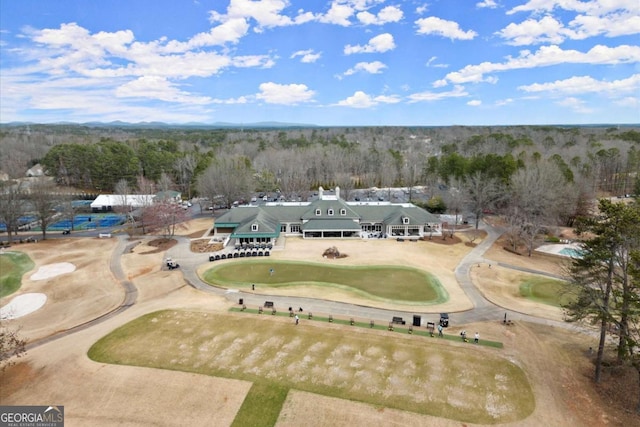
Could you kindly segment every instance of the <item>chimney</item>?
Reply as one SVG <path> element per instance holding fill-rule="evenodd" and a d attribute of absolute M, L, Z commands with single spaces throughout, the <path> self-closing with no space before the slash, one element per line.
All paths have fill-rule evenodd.
<path fill-rule="evenodd" d="M 322 200 L 323 198 L 323 192 L 324 190 L 322 186 L 320 186 L 318 190 L 318 196 L 319 200 Z"/>
<path fill-rule="evenodd" d="M 335 188 L 335 194 L 337 199 L 340 199 L 340 189 L 337 185 Z"/>

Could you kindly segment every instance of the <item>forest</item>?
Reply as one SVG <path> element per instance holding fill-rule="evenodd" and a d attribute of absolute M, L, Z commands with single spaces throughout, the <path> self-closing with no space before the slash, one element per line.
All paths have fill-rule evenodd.
<path fill-rule="evenodd" d="M 93 194 L 116 192 L 117 184 L 131 192 L 149 191 L 149 182 L 158 190 L 179 190 L 185 198 L 204 197 L 224 207 L 258 193 L 273 193 L 287 200 L 304 199 L 320 186 L 327 188 L 340 187 L 343 198 L 350 199 L 355 189 L 402 187 L 408 189 L 409 199 L 418 186 L 427 194 L 424 200 L 412 200 L 433 212 L 471 213 L 478 222 L 484 213 L 495 211 L 504 214 L 509 226 L 514 247 L 524 245 L 530 249 L 544 225 L 571 225 L 576 217 L 586 213 L 597 196 L 627 196 L 638 192 L 640 164 L 640 127 L 622 126 L 358 127 L 209 128 L 157 126 L 94 126 L 65 124 L 53 125 L 18 124 L 0 126 L 0 170 L 9 179 L 24 177 L 26 169 L 39 163 L 58 186 Z"/>

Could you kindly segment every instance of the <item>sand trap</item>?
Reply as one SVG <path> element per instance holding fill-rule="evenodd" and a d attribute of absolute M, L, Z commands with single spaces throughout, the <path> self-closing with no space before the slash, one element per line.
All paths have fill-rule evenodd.
<path fill-rule="evenodd" d="M 45 303 L 47 299 L 46 295 L 42 293 L 29 293 L 14 297 L 8 304 L 0 308 L 0 320 L 9 320 L 21 317 L 31 313 L 41 308 Z"/>
<path fill-rule="evenodd" d="M 46 265 L 39 268 L 36 273 L 34 273 L 29 279 L 36 281 L 40 280 L 44 280 L 63 274 L 72 272 L 76 269 L 75 265 L 67 262 L 58 263 Z"/>

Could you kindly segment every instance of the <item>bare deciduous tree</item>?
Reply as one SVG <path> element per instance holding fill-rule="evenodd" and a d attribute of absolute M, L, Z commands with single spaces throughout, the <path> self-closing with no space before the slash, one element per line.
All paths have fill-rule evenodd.
<path fill-rule="evenodd" d="M 475 228 L 478 229 L 479 223 L 484 215 L 484 212 L 494 209 L 497 202 L 504 198 L 504 191 L 497 179 L 484 177 L 479 171 L 467 178 L 463 186 L 468 207 L 475 217 Z"/>
<path fill-rule="evenodd" d="M 194 153 L 186 153 L 183 157 L 179 157 L 176 161 L 174 167 L 177 174 L 178 184 L 183 194 L 187 196 L 188 199 L 191 199 L 191 184 L 198 161 Z"/>
<path fill-rule="evenodd" d="M 0 221 L 4 222 L 8 235 L 8 242 L 11 243 L 13 239 L 13 234 L 18 229 L 18 225 L 19 218 L 25 213 L 25 195 L 20 192 L 18 185 L 10 184 L 0 188 Z"/>
<path fill-rule="evenodd" d="M 559 218 L 568 211 L 573 212 L 575 208 L 576 193 L 572 186 L 554 163 L 541 161 L 530 163 L 526 168 L 521 168 L 513 175 L 511 180 L 509 204 L 511 208 L 511 214 L 517 219 L 513 223 L 517 226 L 519 235 L 524 241 L 529 256 L 531 256 L 536 239 L 545 226 L 553 226 L 557 225 Z"/>
<path fill-rule="evenodd" d="M 61 198 L 57 193 L 55 184 L 47 178 L 39 178 L 32 181 L 29 190 L 29 200 L 31 203 L 34 215 L 36 216 L 42 230 L 42 240 L 46 239 L 47 228 L 52 224 L 54 219 L 57 215 L 55 208 L 59 205 Z"/>
<path fill-rule="evenodd" d="M 198 179 L 197 186 L 200 193 L 213 201 L 220 200 L 225 206 L 229 207 L 235 201 L 247 198 L 252 189 L 252 172 L 244 158 L 222 158 L 213 162 Z"/>

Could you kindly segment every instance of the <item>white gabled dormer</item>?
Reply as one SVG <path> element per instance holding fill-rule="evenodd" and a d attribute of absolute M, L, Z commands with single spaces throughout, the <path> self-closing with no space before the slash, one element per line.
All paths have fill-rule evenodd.
<path fill-rule="evenodd" d="M 255 223 L 251 225 L 251 230 L 254 231 L 258 231 L 259 226 L 258 223 Z"/>
<path fill-rule="evenodd" d="M 315 215 L 318 216 L 322 215 L 321 214 L 321 209 L 317 208 L 315 211 Z"/>
<path fill-rule="evenodd" d="M 327 212 L 327 213 L 329 216 L 333 216 L 334 214 L 334 210 L 333 208 L 329 208 Z"/>
<path fill-rule="evenodd" d="M 406 225 L 407 224 L 409 224 L 409 217 L 404 216 L 403 218 L 402 216 L 402 223 Z"/>

